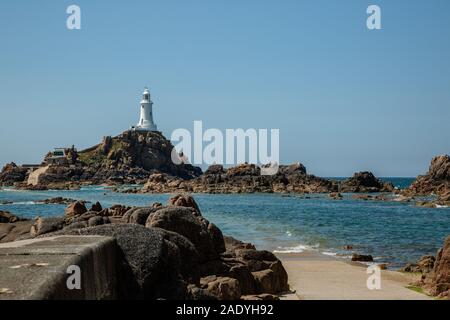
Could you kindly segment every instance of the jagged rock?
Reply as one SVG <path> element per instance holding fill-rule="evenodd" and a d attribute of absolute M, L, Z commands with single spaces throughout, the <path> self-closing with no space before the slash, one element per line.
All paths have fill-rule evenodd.
<path fill-rule="evenodd" d="M 68 206 L 65 210 L 65 215 L 66 219 L 71 219 L 86 212 L 87 212 L 87 210 L 84 203 L 80 201 L 76 201 Z"/>
<path fill-rule="evenodd" d="M 200 280 L 199 265 L 199 255 L 197 250 L 193 244 L 185 237 L 177 233 L 169 231 L 159 228 L 151 228 L 162 236 L 164 240 L 169 241 L 175 245 L 178 249 L 180 256 L 181 262 L 180 268 L 180 272 L 184 280 L 185 280 L 189 283 L 198 285 Z"/>
<path fill-rule="evenodd" d="M 234 167 L 229 168 L 226 173 L 227 177 L 232 178 L 230 177 L 243 176 L 259 176 L 261 171 L 260 168 L 253 164 L 241 164 Z"/>
<path fill-rule="evenodd" d="M 100 203 L 98 202 L 97 202 L 93 204 L 90 210 L 90 211 L 101 212 L 103 209 Z"/>
<path fill-rule="evenodd" d="M 380 180 L 375 177 L 371 172 L 359 172 L 354 174 L 352 178 L 346 180 L 339 185 L 339 191 L 347 193 L 352 192 L 390 192 L 394 190 L 394 186 L 389 183 L 384 183 Z"/>
<path fill-rule="evenodd" d="M 443 247 L 438 251 L 434 265 L 433 270 L 426 275 L 423 281 L 427 290 L 434 296 L 446 296 L 450 298 L 450 235 L 445 241 Z"/>
<path fill-rule="evenodd" d="M 22 182 L 26 180 L 28 169 L 17 166 L 14 162 L 5 165 L 2 169 L 0 173 L 0 185 L 10 186 L 13 185 L 18 182 Z"/>
<path fill-rule="evenodd" d="M 146 223 L 146 227 L 156 227 L 175 232 L 184 236 L 194 244 L 199 254 L 200 262 L 217 259 L 220 253 L 225 251 L 223 237 L 219 229 L 215 227 L 211 227 L 212 224 L 201 216 L 198 212 L 191 208 L 181 207 L 167 207 L 169 208 L 161 209 L 150 215 Z"/>
<path fill-rule="evenodd" d="M 226 173 L 226 172 L 223 167 L 223 165 L 210 165 L 206 171 L 205 170 L 205 175 L 209 175 L 214 174 L 212 175 L 218 174 L 222 174 Z"/>
<path fill-rule="evenodd" d="M 433 193 L 439 195 L 443 196 L 450 193 L 450 155 L 442 155 L 433 158 L 429 167 L 429 169 L 426 175 L 419 176 L 404 193 L 408 195 L 428 195 Z"/>
<path fill-rule="evenodd" d="M 88 225 L 89 227 L 93 227 L 96 226 L 110 223 L 108 217 L 96 216 L 94 216 L 88 219 Z"/>
<path fill-rule="evenodd" d="M 201 279 L 200 281 L 202 288 L 206 290 L 216 297 L 219 300 L 238 300 L 241 296 L 241 292 L 239 282 L 235 279 L 227 277 L 222 277 L 210 276 Z"/>
<path fill-rule="evenodd" d="M 353 254 L 352 257 L 351 261 L 368 262 L 373 262 L 373 256 L 371 255 Z"/>
<path fill-rule="evenodd" d="M 200 209 L 195 201 L 192 196 L 181 194 L 177 194 L 169 199 L 169 205 L 175 206 L 188 207 L 192 208 L 199 213 L 200 213 Z"/>
<path fill-rule="evenodd" d="M 39 217 L 35 219 L 34 223 L 31 227 L 30 232 L 31 236 L 35 237 L 44 234 L 60 230 L 64 228 L 65 226 L 65 219 L 62 217 L 51 217 L 43 218 Z"/>

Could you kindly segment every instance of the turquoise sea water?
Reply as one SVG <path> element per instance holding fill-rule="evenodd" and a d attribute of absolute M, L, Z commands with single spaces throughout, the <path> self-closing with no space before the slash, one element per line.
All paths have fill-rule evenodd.
<path fill-rule="evenodd" d="M 289 252 L 299 252 L 306 249 L 316 250 L 321 253 L 348 259 L 351 252 L 340 249 L 345 245 L 352 245 L 355 252 L 371 254 L 375 257 L 377 262 L 388 262 L 392 268 L 397 268 L 408 262 L 413 262 L 425 254 L 434 254 L 442 244 L 446 236 L 450 235 L 450 208 L 429 209 L 416 207 L 409 203 L 353 200 L 350 194 L 344 194 L 344 200 L 330 200 L 327 195 L 311 195 L 309 199 L 302 196 L 286 196 L 275 194 L 221 195 L 194 194 L 204 216 L 220 227 L 223 233 L 254 244 L 261 249 Z M 26 217 L 63 215 L 65 205 L 37 204 L 34 201 L 60 196 L 91 201 L 100 201 L 104 208 L 118 203 L 128 205 L 144 206 L 156 202 L 166 203 L 170 195 L 134 194 L 118 194 L 101 187 L 87 187 L 77 191 L 24 191 L 4 190 L 0 191 L 0 203 L 7 200 L 14 203 L 0 205 L 0 210 L 7 210 L 15 214 Z M 408 186 L 413 179 L 397 178 L 385 178 L 398 187 Z"/>

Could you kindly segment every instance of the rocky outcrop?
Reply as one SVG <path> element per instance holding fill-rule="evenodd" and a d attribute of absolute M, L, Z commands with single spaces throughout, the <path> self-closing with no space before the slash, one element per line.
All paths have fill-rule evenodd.
<path fill-rule="evenodd" d="M 450 235 L 445 241 L 443 247 L 438 251 L 433 268 L 431 272 L 427 273 L 422 281 L 424 287 L 431 295 L 435 296 L 446 297 L 450 300 Z"/>
<path fill-rule="evenodd" d="M 55 189 L 73 189 L 78 188 L 83 184 L 125 184 L 144 183 L 152 173 L 163 173 L 184 179 L 189 179 L 199 176 L 202 172 L 200 168 L 187 164 L 176 165 L 172 162 L 171 155 L 173 145 L 159 132 L 147 132 L 127 131 L 116 137 L 105 137 L 100 144 L 79 152 L 73 148 L 69 149 L 64 161 L 53 161 L 49 154 L 45 157 L 41 167 L 30 173 L 25 169 L 12 163 L 5 166 L 0 174 L 0 185 L 15 185 L 19 188 L 36 190 Z"/>
<path fill-rule="evenodd" d="M 177 233 L 187 238 L 196 248 L 199 253 L 199 262 L 205 262 L 219 258 L 220 253 L 225 251 L 224 241 L 221 231 L 213 224 L 204 218 L 196 211 L 189 207 L 170 207 L 158 210 L 149 216 L 145 226 L 150 228 L 154 227 L 163 229 Z"/>
<path fill-rule="evenodd" d="M 410 263 L 401 269 L 401 271 L 405 272 L 409 272 L 426 274 L 432 271 L 434 267 L 435 261 L 436 260 L 434 256 L 429 255 L 421 257 L 416 263 Z"/>
<path fill-rule="evenodd" d="M 394 190 L 394 186 L 390 183 L 385 183 L 378 179 L 370 172 L 359 172 L 352 175 L 354 176 L 346 180 L 339 185 L 339 191 L 346 193 L 355 193 L 378 192 L 391 192 Z"/>
<path fill-rule="evenodd" d="M 220 229 L 203 217 L 195 200 L 187 194 L 180 194 L 171 198 L 167 206 L 157 203 L 148 207 L 126 207 L 117 205 L 110 208 L 103 208 L 99 211 L 87 210 L 83 202 L 74 202 L 67 207 L 65 216 L 60 218 L 37 218 L 27 236 L 47 237 L 57 235 L 101 235 L 115 238 L 121 250 L 118 254 L 122 257 L 120 269 L 120 297 L 148 299 L 212 299 L 216 300 L 241 299 L 277 299 L 276 294 L 289 290 L 287 274 L 282 264 L 271 252 L 258 250 L 251 244 L 242 242 L 230 237 L 224 237 Z M 101 209 L 101 204 L 94 204 L 95 209 Z"/>
<path fill-rule="evenodd" d="M 28 169 L 17 166 L 14 162 L 5 165 L 2 169 L 0 173 L 0 185 L 11 186 L 18 182 L 23 182 L 26 178 L 28 174 Z"/>
<path fill-rule="evenodd" d="M 433 158 L 429 167 L 429 169 L 426 175 L 418 176 L 417 178 L 407 190 L 405 190 L 405 194 L 412 195 L 426 195 L 435 194 L 443 198 L 438 200 L 444 201 L 450 201 L 449 197 L 450 193 L 450 155 L 442 155 Z"/>
<path fill-rule="evenodd" d="M 204 193 L 271 193 L 275 192 L 280 193 L 309 193 L 330 192 L 337 191 L 337 184 L 331 181 L 311 175 L 307 174 L 304 166 L 298 163 L 286 166 L 280 166 L 278 172 L 274 175 L 261 175 L 261 169 L 257 166 L 253 164 L 243 164 L 226 169 L 219 165 L 212 165 L 202 176 L 190 180 L 186 180 L 163 174 L 159 174 L 151 175 L 140 192 L 147 193 L 189 192 Z"/>
<path fill-rule="evenodd" d="M 65 211 L 65 215 L 67 221 L 68 220 L 75 218 L 77 216 L 84 214 L 87 210 L 84 203 L 85 202 L 77 201 L 68 206 Z"/>

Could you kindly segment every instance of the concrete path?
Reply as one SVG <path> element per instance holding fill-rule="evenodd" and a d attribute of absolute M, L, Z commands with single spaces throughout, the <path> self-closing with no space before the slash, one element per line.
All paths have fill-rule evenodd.
<path fill-rule="evenodd" d="M 327 257 L 317 253 L 301 253 L 299 254 L 276 254 L 282 261 L 288 273 L 290 286 L 295 291 L 298 298 L 308 300 L 424 300 L 433 298 L 407 288 L 406 287 L 418 279 L 415 275 L 404 274 L 399 272 L 381 270 L 381 290 L 369 290 L 367 286 L 367 280 L 370 275 L 366 273 L 367 267 L 362 265 L 350 263 Z"/>

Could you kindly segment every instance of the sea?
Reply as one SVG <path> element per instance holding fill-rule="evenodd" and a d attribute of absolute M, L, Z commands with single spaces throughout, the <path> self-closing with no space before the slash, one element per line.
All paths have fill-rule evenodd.
<path fill-rule="evenodd" d="M 413 203 L 353 200 L 351 194 L 343 194 L 343 200 L 330 200 L 327 194 L 297 195 L 265 194 L 193 194 L 204 216 L 219 227 L 225 235 L 229 235 L 246 242 L 252 242 L 259 249 L 288 253 L 297 253 L 310 250 L 339 259 L 349 259 L 352 253 L 371 254 L 377 263 L 387 263 L 389 268 L 397 269 L 410 262 L 414 262 L 424 255 L 435 255 L 446 237 L 450 235 L 450 207 L 428 208 L 415 207 Z M 49 204 L 42 204 L 37 201 L 59 196 L 93 202 L 99 201 L 105 207 L 120 204 L 134 206 L 148 206 L 155 202 L 167 203 L 170 194 L 136 194 L 116 193 L 106 187 L 98 186 L 88 186 L 74 191 L 20 191 L 9 188 L 0 189 L 0 209 L 26 218 L 59 216 L 64 214 L 65 205 Z M 398 188 L 406 188 L 414 178 L 381 178 L 391 182 Z M 353 250 L 345 250 L 343 246 L 351 246 Z M 332 178 L 339 180 L 343 178 Z"/>

